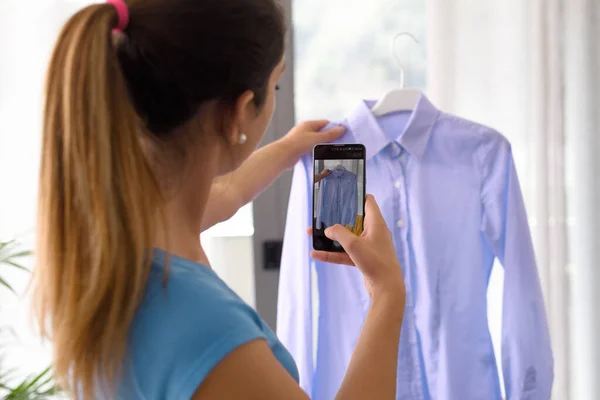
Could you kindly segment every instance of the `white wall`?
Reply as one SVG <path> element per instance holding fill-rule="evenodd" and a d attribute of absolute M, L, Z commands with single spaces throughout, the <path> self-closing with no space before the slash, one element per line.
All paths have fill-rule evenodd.
<path fill-rule="evenodd" d="M 26 8 L 17 0 L 1 0 L 0 5 L 0 52 L 2 56 L 0 66 L 0 241 L 16 237 L 22 240 L 25 246 L 31 249 L 34 242 L 33 234 L 35 219 L 40 142 L 41 98 L 45 67 L 54 38 L 45 36 L 57 29 L 60 16 L 50 2 L 35 2 Z M 29 305 L 26 297 L 18 298 L 0 288 L 0 325 L 10 325 L 15 329 L 16 337 L 2 336 L 2 343 L 9 347 L 2 362 L 7 366 L 16 366 L 24 372 L 34 372 L 45 368 L 49 361 L 49 347 L 42 347 L 33 331 L 29 316 Z M 6 277 L 19 293 L 24 293 L 29 276 L 19 271 L 6 271 L 2 269 L 1 274 Z M 30 260 L 25 263 L 29 266 L 33 265 Z"/>

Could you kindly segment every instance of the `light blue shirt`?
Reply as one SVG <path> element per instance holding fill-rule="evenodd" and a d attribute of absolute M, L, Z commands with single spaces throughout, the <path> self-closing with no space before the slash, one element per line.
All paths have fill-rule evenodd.
<path fill-rule="evenodd" d="M 354 228 L 358 205 L 358 197 L 357 176 L 344 168 L 335 168 L 324 178 L 320 182 L 319 196 L 317 200 L 317 228 L 321 229 L 323 223 L 326 226 L 332 226 L 336 224 L 349 225 Z"/>
<path fill-rule="evenodd" d="M 167 268 L 168 278 L 164 287 L 165 269 L 164 252 L 156 250 L 145 295 L 130 330 L 129 358 L 125 366 L 125 377 L 119 388 L 117 398 L 125 400 L 189 400 L 199 386 L 218 363 L 239 346 L 257 339 L 265 340 L 275 356 L 294 379 L 298 380 L 298 373 L 293 358 L 258 314 L 238 297 L 210 268 L 176 256 L 170 256 L 170 263 Z"/>
<path fill-rule="evenodd" d="M 348 132 L 339 142 L 365 144 L 367 154 L 367 192 L 374 195 L 390 228 L 406 282 L 407 300 L 400 342 L 397 376 L 397 399 L 474 400 L 500 400 L 501 394 L 497 366 L 488 325 L 486 292 L 495 257 L 503 264 L 505 274 L 502 325 L 502 363 L 507 399 L 549 400 L 553 380 L 553 359 L 545 310 L 526 214 L 509 143 L 503 136 L 491 129 L 439 111 L 423 96 L 413 112 L 397 113 L 375 118 L 370 111 L 371 102 L 362 102 L 343 123 Z M 298 362 L 301 386 L 316 400 L 332 400 L 340 385 L 369 306 L 361 275 L 358 270 L 315 262 L 319 298 L 317 316 L 313 316 L 310 242 L 305 232 L 311 221 L 312 160 L 307 155 L 295 167 L 286 227 L 280 277 L 277 334 Z"/>

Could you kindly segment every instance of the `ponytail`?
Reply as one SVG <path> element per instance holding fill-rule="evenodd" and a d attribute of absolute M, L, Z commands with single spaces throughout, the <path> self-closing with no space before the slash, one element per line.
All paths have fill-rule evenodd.
<path fill-rule="evenodd" d="M 91 5 L 72 17 L 63 29 L 55 46 L 47 76 L 38 211 L 37 240 L 37 263 L 33 275 L 34 307 L 44 337 L 50 337 L 54 346 L 54 370 L 58 383 L 78 399 L 96 398 L 100 391 L 110 395 L 118 381 L 126 352 L 128 332 L 138 306 L 143 296 L 148 274 L 157 213 L 162 205 L 160 190 L 140 144 L 143 127 L 131 104 L 117 58 L 111 31 L 117 23 L 117 14 L 113 5 Z"/>

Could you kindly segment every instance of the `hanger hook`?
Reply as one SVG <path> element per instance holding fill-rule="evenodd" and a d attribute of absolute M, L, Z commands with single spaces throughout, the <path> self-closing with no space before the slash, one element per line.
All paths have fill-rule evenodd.
<path fill-rule="evenodd" d="M 396 48 L 397 39 L 403 36 L 409 36 L 415 43 L 420 44 L 419 40 L 415 39 L 417 38 L 409 32 L 400 32 L 394 36 L 392 43 L 392 53 L 400 69 L 400 74 L 401 72 L 400 79 L 401 79 L 400 86 L 402 88 L 404 88 L 405 80 L 405 72 L 403 66 L 402 68 L 402 63 L 398 54 Z"/>

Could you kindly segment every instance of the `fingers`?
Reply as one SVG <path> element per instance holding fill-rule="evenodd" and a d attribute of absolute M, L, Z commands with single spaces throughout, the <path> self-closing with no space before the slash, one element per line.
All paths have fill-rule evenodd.
<path fill-rule="evenodd" d="M 350 258 L 346 253 L 336 252 L 331 252 L 312 250 L 310 254 L 312 258 L 318 261 L 323 262 L 344 265 L 353 266 L 355 265 Z"/>
<path fill-rule="evenodd" d="M 310 254 L 312 258 L 318 261 L 329 263 L 339 264 L 343 265 L 356 266 L 346 253 L 330 252 L 324 251 L 312 250 Z M 312 226 L 307 229 L 307 234 L 312 237 Z"/>
<path fill-rule="evenodd" d="M 337 224 L 332 227 L 325 229 L 325 236 L 332 240 L 339 242 L 341 244 L 345 251 L 351 253 L 354 248 L 358 242 L 358 237 L 352 233 L 352 232 L 341 225 Z"/>
<path fill-rule="evenodd" d="M 336 127 L 321 133 L 321 136 L 325 142 L 331 142 L 336 140 L 341 137 L 345 134 L 346 128 L 343 126 L 336 126 Z"/>
<path fill-rule="evenodd" d="M 308 130 L 315 131 L 319 131 L 325 127 L 329 122 L 328 120 L 310 120 L 302 122 L 303 127 L 304 127 Z"/>

